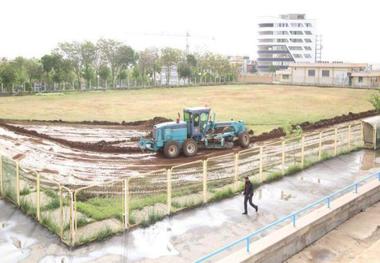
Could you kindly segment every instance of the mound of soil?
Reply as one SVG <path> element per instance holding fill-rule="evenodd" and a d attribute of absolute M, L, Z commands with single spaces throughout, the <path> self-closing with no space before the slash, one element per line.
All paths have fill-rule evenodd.
<path fill-rule="evenodd" d="M 113 144 L 124 142 L 124 140 L 118 141 L 114 141 L 110 142 L 102 141 L 94 143 L 81 142 L 73 141 L 69 141 L 64 139 L 52 137 L 48 135 L 40 133 L 36 131 L 23 128 L 7 124 L 3 122 L 0 122 L 0 127 L 2 127 L 19 134 L 32 136 L 53 141 L 69 147 L 83 150 L 88 151 L 100 152 L 111 153 L 131 153 L 142 152 L 138 147 L 125 147 L 113 146 Z"/>
<path fill-rule="evenodd" d="M 356 113 L 348 112 L 350 113 L 332 117 L 334 118 L 325 119 L 312 123 L 308 122 L 304 122 L 299 124 L 292 125 L 292 128 L 295 129 L 299 127 L 304 131 L 311 131 L 335 125 L 346 122 L 357 120 L 368 117 L 380 114 L 375 110 L 370 110 L 364 112 Z M 273 139 L 279 138 L 285 136 L 286 134 L 283 128 L 279 127 L 274 129 L 269 132 L 265 132 L 257 136 L 251 136 L 251 143 L 263 141 Z"/>
<path fill-rule="evenodd" d="M 60 119 L 58 120 L 30 120 L 20 121 L 14 120 L 0 119 L 1 122 L 17 121 L 18 122 L 38 122 L 42 123 L 63 124 L 75 124 L 94 125 L 115 126 L 121 125 L 124 126 L 141 126 L 147 128 L 151 128 L 152 126 L 160 123 L 172 121 L 173 120 L 163 117 L 159 117 L 157 116 L 152 119 L 147 120 L 135 121 L 128 122 L 124 121 L 120 122 L 102 121 L 92 120 L 94 121 L 64 121 Z"/>
<path fill-rule="evenodd" d="M 371 110 L 366 112 L 354 113 L 350 112 L 347 114 L 345 114 L 328 119 L 323 119 L 314 123 L 306 122 L 301 123 L 297 125 L 293 125 L 293 128 L 296 128 L 297 126 L 301 127 L 303 131 L 309 131 L 322 128 L 342 123 L 356 120 L 376 115 L 379 113 L 375 110 Z"/>

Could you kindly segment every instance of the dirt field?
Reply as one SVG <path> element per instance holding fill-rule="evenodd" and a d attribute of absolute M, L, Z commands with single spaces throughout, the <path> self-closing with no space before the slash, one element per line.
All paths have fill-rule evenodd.
<path fill-rule="evenodd" d="M 153 153 L 141 152 L 137 145 L 138 137 L 149 135 L 154 124 L 165 121 L 165 116 L 175 118 L 176 112 L 186 106 L 209 105 L 219 113 L 217 120 L 227 120 L 231 117 L 245 120 L 256 131 L 267 131 L 271 128 L 283 125 L 290 121 L 299 124 L 305 121 L 313 121 L 351 111 L 358 112 L 369 109 L 368 97 L 371 91 L 366 90 L 263 86 L 232 86 L 160 89 L 125 91 L 95 92 L 57 95 L 14 97 L 0 98 L 0 118 L 9 120 L 0 122 L 0 153 L 20 162 L 23 167 L 32 168 L 49 177 L 54 176 L 57 181 L 67 184 L 87 184 L 127 175 L 132 176 L 139 173 L 160 169 L 182 163 L 228 153 L 231 150 L 204 150 L 192 158 L 180 158 L 173 160 L 166 159 Z M 305 123 L 301 125 L 304 130 L 309 131 L 375 114 L 370 111 L 359 114 L 352 114 L 321 121 L 315 124 Z M 284 130 L 276 129 L 268 133 L 252 137 L 250 142 L 255 143 L 269 139 L 278 138 L 285 135 Z M 16 121 L 11 118 L 24 119 L 38 119 L 42 121 Z M 73 123 L 61 121 L 45 121 L 51 119 L 56 120 L 77 121 Z M 92 120 L 105 120 L 108 122 L 92 122 Z M 130 122 L 115 123 L 122 120 Z M 162 113 L 164 117 L 156 117 Z M 241 150 L 238 146 L 235 151 Z"/>
<path fill-rule="evenodd" d="M 195 87 L 189 88 L 163 88 L 123 91 L 99 91 L 78 93 L 54 94 L 37 96 L 7 97 L 0 98 L 0 118 L 17 119 L 56 120 L 60 119 L 69 121 L 100 120 L 115 121 L 119 122 L 151 119 L 155 116 L 161 116 L 172 119 L 176 118 L 177 112 L 181 112 L 184 107 L 209 105 L 215 111 L 217 120 L 244 120 L 250 128 L 254 130 L 256 134 L 290 123 L 300 123 L 306 121 L 316 121 L 324 118 L 328 118 L 345 113 L 366 111 L 372 108 L 368 100 L 369 96 L 375 91 L 355 89 L 302 87 L 265 85 L 235 85 L 230 86 Z"/>

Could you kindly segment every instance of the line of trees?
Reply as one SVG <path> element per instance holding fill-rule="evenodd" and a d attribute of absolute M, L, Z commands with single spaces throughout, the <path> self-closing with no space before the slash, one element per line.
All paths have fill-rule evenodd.
<path fill-rule="evenodd" d="M 100 39 L 95 43 L 89 41 L 79 42 L 69 42 L 59 43 L 56 49 L 38 59 L 34 58 L 30 59 L 22 57 L 18 57 L 12 60 L 0 59 L 0 83 L 2 92 L 35 91 L 42 90 L 46 91 L 75 89 L 80 90 L 99 88 L 117 88 L 123 86 L 145 86 L 170 85 L 173 72 L 176 72 L 177 79 L 183 83 L 192 84 L 232 81 L 236 79 L 238 72 L 237 68 L 231 65 L 225 57 L 213 53 L 195 54 L 188 54 L 178 49 L 168 47 L 160 49 L 150 48 L 138 52 L 131 47 L 121 42 L 110 39 Z"/>

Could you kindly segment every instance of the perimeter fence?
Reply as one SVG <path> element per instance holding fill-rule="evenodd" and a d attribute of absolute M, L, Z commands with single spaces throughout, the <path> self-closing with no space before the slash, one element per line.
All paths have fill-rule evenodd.
<path fill-rule="evenodd" d="M 354 122 L 346 125 L 342 125 L 292 138 L 285 138 L 255 146 L 241 151 L 175 166 L 131 177 L 124 177 L 113 181 L 101 182 L 83 187 L 62 185 L 56 182 L 51 178 L 43 177 L 37 172 L 22 168 L 18 162 L 4 156 L 0 157 L 0 195 L 16 205 L 26 214 L 31 216 L 54 233 L 58 235 L 63 242 L 70 246 L 76 246 L 97 240 L 101 240 L 109 236 L 137 226 L 145 227 L 159 220 L 168 215 L 184 210 L 229 197 L 242 190 L 244 177 L 248 176 L 255 185 L 277 180 L 286 175 L 297 172 L 315 163 L 359 148 L 363 146 L 362 122 Z"/>

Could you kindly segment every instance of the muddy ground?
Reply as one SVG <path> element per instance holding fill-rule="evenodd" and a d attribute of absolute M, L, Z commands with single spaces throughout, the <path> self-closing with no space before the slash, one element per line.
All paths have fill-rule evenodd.
<path fill-rule="evenodd" d="M 169 120 L 161 117 L 156 117 L 150 120 L 133 122 L 121 122 L 123 123 L 92 121 L 79 122 L 49 121 L 28 121 L 0 120 L 0 151 L 3 155 L 8 156 L 17 161 L 24 167 L 31 168 L 64 184 L 87 184 L 117 178 L 124 175 L 132 176 L 141 173 L 168 167 L 178 164 L 211 157 L 241 150 L 240 146 L 224 150 L 202 150 L 195 157 L 189 158 L 182 157 L 175 159 L 166 159 L 158 154 L 146 152 L 141 152 L 137 145 L 138 138 L 142 136 L 150 136 L 153 125 Z M 355 114 L 351 113 L 330 119 L 322 120 L 316 123 L 302 123 L 293 127 L 299 126 L 306 131 L 311 131 L 377 114 L 374 110 Z M 281 127 L 264 134 L 251 136 L 251 142 L 256 143 L 279 138 L 286 135 Z"/>

